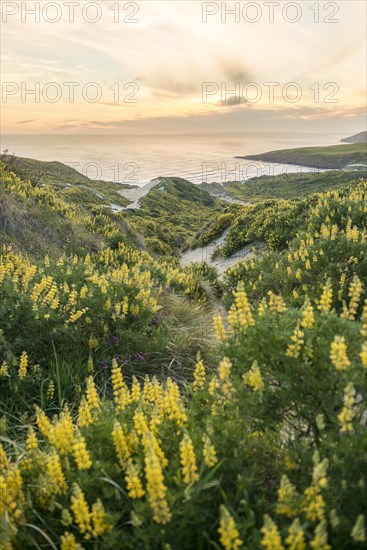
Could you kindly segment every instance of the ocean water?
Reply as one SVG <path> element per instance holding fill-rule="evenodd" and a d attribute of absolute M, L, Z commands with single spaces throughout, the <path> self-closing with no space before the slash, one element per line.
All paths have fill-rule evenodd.
<path fill-rule="evenodd" d="M 274 164 L 234 159 L 239 155 L 256 154 L 272 150 L 306 146 L 331 145 L 339 143 L 344 134 L 269 134 L 239 134 L 148 136 L 104 135 L 1 135 L 1 151 L 8 149 L 10 154 L 47 161 L 59 161 L 71 166 L 91 178 L 142 186 L 160 176 L 180 176 L 194 183 L 209 182 L 223 182 L 233 180 L 243 180 L 255 176 L 297 172 L 315 171 L 309 168 Z"/>

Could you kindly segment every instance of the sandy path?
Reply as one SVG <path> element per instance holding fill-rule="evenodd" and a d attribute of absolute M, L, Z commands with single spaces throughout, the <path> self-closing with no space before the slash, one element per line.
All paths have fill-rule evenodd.
<path fill-rule="evenodd" d="M 204 261 L 216 268 L 220 276 L 222 276 L 226 270 L 238 261 L 248 259 L 254 256 L 254 246 L 258 249 L 264 248 L 263 243 L 258 243 L 247 245 L 228 258 L 218 257 L 213 260 L 212 256 L 215 250 L 219 248 L 225 241 L 228 232 L 228 228 L 222 235 L 207 246 L 185 251 L 181 256 L 180 260 L 183 266 L 198 262 L 202 262 Z"/>

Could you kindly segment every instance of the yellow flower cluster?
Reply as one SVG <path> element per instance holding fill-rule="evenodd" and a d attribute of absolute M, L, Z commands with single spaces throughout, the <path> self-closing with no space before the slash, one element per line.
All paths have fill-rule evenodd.
<path fill-rule="evenodd" d="M 100 404 L 98 394 L 95 386 L 94 381 L 92 376 L 89 376 L 87 380 L 86 401 L 88 405 L 90 410 L 96 409 L 100 409 Z"/>
<path fill-rule="evenodd" d="M 234 390 L 233 383 L 232 385 L 231 378 L 232 364 L 230 360 L 226 357 L 221 360 L 218 370 L 219 381 L 223 394 L 228 398 L 233 394 Z"/>
<path fill-rule="evenodd" d="M 98 537 L 111 528 L 107 520 L 107 517 L 102 504 L 100 500 L 98 500 L 93 504 L 91 509 L 90 509 L 83 492 L 79 486 L 75 485 L 73 493 L 71 497 L 71 509 L 74 515 L 75 522 L 79 529 L 80 533 L 84 536 L 85 540 L 89 540 L 92 537 Z"/>
<path fill-rule="evenodd" d="M 349 359 L 347 355 L 347 347 L 345 342 L 345 338 L 338 335 L 334 337 L 334 341 L 331 343 L 330 350 L 330 359 L 336 369 L 341 370 L 346 370 L 351 364 Z"/>
<path fill-rule="evenodd" d="M 263 537 L 261 541 L 262 546 L 267 550 L 284 550 L 284 545 L 283 547 L 281 536 L 279 532 L 278 527 L 269 515 L 264 515 L 264 524 L 261 530 Z"/>
<path fill-rule="evenodd" d="M 338 419 L 341 425 L 341 432 L 348 433 L 353 432 L 353 425 L 352 423 L 355 416 L 355 411 L 354 409 L 356 401 L 356 391 L 353 384 L 350 382 L 346 387 L 344 393 L 344 405 L 342 410 L 338 416 Z"/>
<path fill-rule="evenodd" d="M 11 548 L 10 541 L 11 536 L 17 531 L 18 525 L 23 521 L 23 508 L 25 504 L 25 496 L 23 490 L 23 483 L 20 468 L 16 465 L 11 463 L 0 442 L 0 519 L 2 527 L 2 535 L 1 540 L 4 544 L 9 543 L 5 548 Z"/>
<path fill-rule="evenodd" d="M 223 321 L 219 313 L 217 313 L 214 317 L 214 329 L 217 340 L 221 342 L 225 340 L 226 338 L 226 334 L 224 326 Z"/>
<path fill-rule="evenodd" d="M 186 434 L 180 443 L 180 454 L 182 470 L 184 484 L 185 483 L 189 485 L 195 483 L 199 478 L 197 471 L 196 457 L 193 444 L 189 436 Z"/>
<path fill-rule="evenodd" d="M 224 505 L 221 505 L 220 510 L 220 523 L 218 531 L 220 537 L 220 541 L 222 545 L 225 550 L 238 550 L 243 545 L 243 541 L 240 539 L 238 530 L 235 522 L 228 510 Z"/>
<path fill-rule="evenodd" d="M 154 447 L 151 441 L 151 436 L 146 435 L 147 441 L 145 447 L 145 474 L 147 485 L 147 491 L 148 497 L 153 513 L 153 517 L 156 522 L 160 524 L 165 524 L 171 520 L 171 514 L 166 497 L 167 489 L 165 485 L 161 462 L 154 449 Z"/>
<path fill-rule="evenodd" d="M 92 465 L 92 461 L 91 461 L 89 453 L 87 449 L 85 439 L 79 434 L 74 441 L 73 450 L 75 461 L 79 470 L 85 470 L 89 469 Z"/>
<path fill-rule="evenodd" d="M 341 317 L 346 318 L 350 320 L 354 320 L 359 306 L 360 301 L 363 291 L 363 286 L 361 281 L 357 275 L 355 275 L 349 288 L 348 295 L 350 299 L 348 307 L 344 304 L 343 311 Z"/>
<path fill-rule="evenodd" d="M 288 550 L 306 550 L 306 545 L 304 532 L 301 525 L 299 518 L 296 518 L 292 523 L 288 530 L 288 536 L 285 540 L 286 544 L 287 544 Z"/>
<path fill-rule="evenodd" d="M 201 358 L 199 357 L 195 367 L 194 374 L 194 380 L 193 385 L 194 391 L 198 390 L 203 389 L 206 378 L 206 374 L 204 364 Z"/>
<path fill-rule="evenodd" d="M 300 354 L 302 348 L 304 344 L 304 332 L 298 327 L 297 326 L 294 332 L 291 336 L 291 343 L 288 344 L 286 355 L 293 358 L 298 358 Z"/>
<path fill-rule="evenodd" d="M 28 362 L 29 362 L 27 353 L 25 352 L 23 352 L 20 359 L 19 366 L 18 375 L 20 380 L 22 380 L 26 377 L 27 373 Z"/>
<path fill-rule="evenodd" d="M 322 312 L 326 313 L 326 312 L 330 311 L 332 303 L 333 295 L 333 293 L 330 281 L 328 281 L 324 287 L 323 290 L 318 306 L 319 311 Z"/>
<path fill-rule="evenodd" d="M 243 374 L 243 382 L 248 386 L 255 391 L 262 391 L 264 387 L 264 384 L 260 368 L 259 367 L 257 361 L 255 361 L 251 368 L 248 372 Z"/>
<path fill-rule="evenodd" d="M 203 440 L 203 453 L 205 464 L 210 468 L 211 468 L 216 464 L 218 460 L 216 451 L 209 437 L 205 434 L 204 433 Z"/>
<path fill-rule="evenodd" d="M 80 544 L 76 542 L 75 536 L 72 533 L 66 532 L 61 537 L 61 544 L 60 549 L 63 550 L 83 550 L 83 548 Z"/>
<path fill-rule="evenodd" d="M 301 327 L 305 329 L 312 329 L 315 323 L 315 318 L 313 308 L 311 304 L 310 303 L 309 299 L 307 299 L 303 308 L 302 312 L 302 316 Z"/>
<path fill-rule="evenodd" d="M 140 477 L 139 472 L 139 468 L 134 464 L 132 460 L 129 460 L 127 465 L 125 479 L 129 497 L 133 499 L 138 499 L 144 496 L 145 492 Z"/>
<path fill-rule="evenodd" d="M 245 291 L 243 282 L 240 282 L 237 287 L 237 289 L 233 293 L 235 300 L 233 304 L 230 309 L 228 316 L 228 321 L 231 327 L 238 326 L 242 328 L 246 328 L 255 324 L 255 320 L 254 320 L 249 302 L 248 297 Z"/>
<path fill-rule="evenodd" d="M 66 492 L 67 486 L 65 478 L 58 453 L 54 451 L 54 453 L 48 456 L 46 465 L 47 469 L 47 473 L 52 487 L 52 492 L 56 494 L 62 494 Z"/>

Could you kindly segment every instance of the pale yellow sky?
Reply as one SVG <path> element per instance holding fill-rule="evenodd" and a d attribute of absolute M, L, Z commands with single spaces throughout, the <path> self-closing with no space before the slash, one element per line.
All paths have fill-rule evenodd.
<path fill-rule="evenodd" d="M 240 11 L 236 15 L 225 12 L 235 8 L 236 2 L 164 1 L 149 0 L 134 2 L 101 0 L 94 2 L 41 1 L 35 15 L 23 9 L 34 10 L 36 2 L 1 1 L 2 133 L 124 133 L 179 132 L 265 130 L 276 131 L 293 127 L 330 130 L 341 128 L 363 130 L 365 125 L 366 83 L 366 2 L 350 0 L 336 2 L 280 1 L 237 2 Z"/>

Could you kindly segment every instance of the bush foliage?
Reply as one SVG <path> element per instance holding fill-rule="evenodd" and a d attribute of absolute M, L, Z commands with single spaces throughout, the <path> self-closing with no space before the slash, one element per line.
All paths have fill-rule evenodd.
<path fill-rule="evenodd" d="M 0 258 L 0 383 L 2 416 L 0 422 L 0 547 L 5 549 L 48 548 L 67 550 L 123 548 L 201 549 L 298 550 L 360 549 L 366 547 L 367 422 L 367 345 L 366 183 L 293 201 L 273 200 L 244 210 L 235 221 L 226 212 L 220 221 L 221 227 L 232 221 L 227 246 L 238 247 L 261 237 L 270 250 L 228 270 L 223 281 L 226 308 L 218 298 L 221 288 L 213 269 L 203 265 L 183 270 L 174 259 L 155 259 L 120 240 L 114 226 L 109 226 L 107 238 L 115 236 L 113 247 L 105 245 L 98 251 L 33 258 L 4 244 Z M 65 209 L 49 191 L 33 191 L 22 180 L 5 171 L 2 176 L 9 191 L 56 209 Z M 91 217 L 77 219 L 76 209 L 68 206 L 65 214 L 81 227 L 95 227 Z"/>

